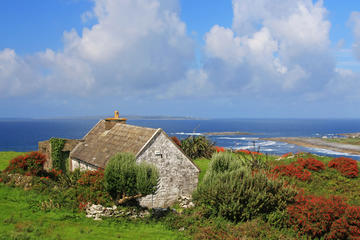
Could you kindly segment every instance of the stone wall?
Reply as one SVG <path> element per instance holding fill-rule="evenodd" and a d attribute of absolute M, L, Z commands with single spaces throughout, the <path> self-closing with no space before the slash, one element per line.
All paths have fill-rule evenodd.
<path fill-rule="evenodd" d="M 45 155 L 46 155 L 47 160 L 44 165 L 44 169 L 47 170 L 51 170 L 52 168 L 51 148 L 50 140 L 48 140 L 44 141 L 38 142 L 38 151 Z M 68 152 L 72 151 L 75 147 L 81 140 L 75 139 L 65 139 L 65 143 L 63 148 L 62 151 L 67 152 Z"/>
<path fill-rule="evenodd" d="M 152 142 L 146 146 L 148 147 L 142 150 L 137 157 L 137 162 L 145 161 L 154 165 L 158 168 L 160 178 L 156 194 L 147 196 L 140 199 L 140 204 L 149 208 L 160 207 L 167 207 L 175 203 L 180 196 L 191 196 L 192 192 L 197 188 L 198 180 L 199 170 L 193 162 L 185 156 L 181 150 L 175 145 L 163 131 L 159 132 L 157 137 L 153 138 Z"/>

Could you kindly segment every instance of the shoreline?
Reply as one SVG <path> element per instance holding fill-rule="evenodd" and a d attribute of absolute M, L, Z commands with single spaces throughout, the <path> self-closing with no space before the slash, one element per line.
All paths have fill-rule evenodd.
<path fill-rule="evenodd" d="M 304 147 L 331 150 L 337 152 L 348 153 L 346 154 L 360 155 L 360 145 L 345 144 L 333 142 L 329 142 L 325 140 L 318 138 L 295 137 L 294 137 L 279 137 L 275 138 L 263 138 L 261 139 L 280 142 L 284 142 L 290 144 L 292 144 Z"/>
<path fill-rule="evenodd" d="M 209 136 L 224 136 L 241 135 L 256 135 L 253 133 L 245 132 L 241 132 L 235 131 L 233 132 L 209 132 L 201 133 L 202 135 Z"/>

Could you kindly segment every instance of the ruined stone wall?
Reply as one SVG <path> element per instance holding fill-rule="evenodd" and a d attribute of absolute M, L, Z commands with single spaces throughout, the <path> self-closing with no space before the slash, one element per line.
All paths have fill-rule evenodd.
<path fill-rule="evenodd" d="M 44 165 L 44 169 L 46 170 L 50 170 L 54 167 L 52 167 L 51 148 L 50 140 L 48 140 L 44 141 L 38 142 L 38 151 L 43 154 L 46 155 L 47 160 Z M 75 139 L 65 139 L 65 143 L 63 148 L 62 151 L 67 152 L 68 152 L 72 151 L 79 142 L 81 142 L 81 140 Z"/>
<path fill-rule="evenodd" d="M 198 182 L 198 178 L 199 170 L 166 135 L 165 133 L 161 132 L 158 136 L 154 138 L 147 148 L 142 151 L 137 158 L 138 163 L 145 161 L 154 165 L 158 168 L 160 178 L 156 194 L 147 196 L 140 199 L 140 204 L 149 208 L 158 207 L 166 207 L 170 206 L 175 202 L 176 202 L 179 196 L 191 196 L 192 192 L 196 189 Z"/>

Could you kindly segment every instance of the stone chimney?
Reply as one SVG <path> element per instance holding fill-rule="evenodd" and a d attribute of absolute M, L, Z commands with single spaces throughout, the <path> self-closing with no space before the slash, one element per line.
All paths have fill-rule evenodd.
<path fill-rule="evenodd" d="M 118 123 L 122 124 L 126 124 L 127 119 L 125 118 L 120 118 L 119 116 L 119 112 L 117 111 L 114 112 L 114 117 L 112 118 L 106 118 L 105 121 L 105 130 L 110 130 L 114 125 Z"/>

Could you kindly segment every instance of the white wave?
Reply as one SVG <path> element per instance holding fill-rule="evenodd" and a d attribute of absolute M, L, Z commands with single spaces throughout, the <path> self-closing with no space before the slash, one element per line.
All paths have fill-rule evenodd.
<path fill-rule="evenodd" d="M 359 157 L 360 155 L 355 155 L 347 153 L 339 152 L 331 150 L 316 148 L 308 148 L 311 150 L 318 153 L 333 155 L 337 155 L 350 156 L 354 156 Z"/>
<path fill-rule="evenodd" d="M 271 146 L 277 144 L 277 142 L 273 141 L 268 141 L 264 142 L 256 143 L 256 145 L 258 145 L 262 147 L 265 146 Z"/>
<path fill-rule="evenodd" d="M 251 141 L 258 140 L 259 138 L 243 137 L 219 137 L 216 139 L 229 140 L 246 140 Z"/>
<path fill-rule="evenodd" d="M 267 148 L 263 149 L 260 149 L 260 152 L 271 152 L 275 151 L 275 149 Z"/>
<path fill-rule="evenodd" d="M 174 134 L 181 135 L 195 136 L 199 136 L 203 134 L 199 133 L 188 133 L 182 132 L 178 132 Z"/>
<path fill-rule="evenodd" d="M 253 145 L 249 145 L 251 146 L 242 146 L 236 147 L 233 149 L 240 150 L 245 150 L 250 149 L 254 149 Z"/>

